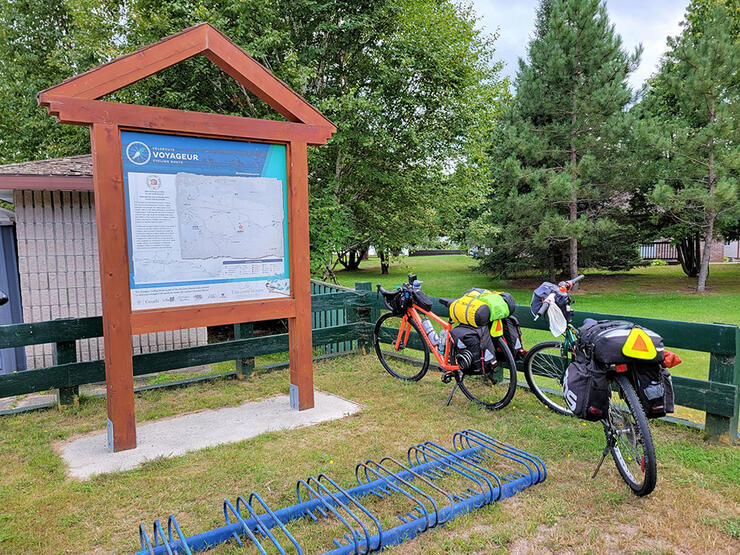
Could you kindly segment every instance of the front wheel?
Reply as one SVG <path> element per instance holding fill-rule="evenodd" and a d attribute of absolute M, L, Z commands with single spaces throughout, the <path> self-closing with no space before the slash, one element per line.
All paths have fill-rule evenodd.
<path fill-rule="evenodd" d="M 657 479 L 657 466 L 653 442 L 647 419 L 638 397 L 627 376 L 619 375 L 615 377 L 618 385 L 619 400 L 613 392 L 609 408 L 608 417 L 604 424 L 607 441 L 611 446 L 611 453 L 620 475 L 637 496 L 646 496 L 654 490 Z"/>
<path fill-rule="evenodd" d="M 538 344 L 528 351 L 523 363 L 525 377 L 532 393 L 544 404 L 553 411 L 559 414 L 573 416 L 572 411 L 566 403 L 562 388 L 565 372 L 570 362 L 574 358 L 572 354 L 563 352 L 563 343 L 559 341 L 547 341 Z"/>
<path fill-rule="evenodd" d="M 485 364 L 485 370 L 464 374 L 459 382 L 459 386 L 464 395 L 470 400 L 479 404 L 490 410 L 496 410 L 504 408 L 512 399 L 516 391 L 517 375 L 515 360 L 505 341 L 499 336 L 496 340 L 505 360 L 499 362 L 494 366 Z"/>
<path fill-rule="evenodd" d="M 376 322 L 373 335 L 375 350 L 379 360 L 386 371 L 396 378 L 408 381 L 419 381 L 428 371 L 430 350 L 419 328 L 413 320 L 405 315 L 396 315 L 389 312 L 382 315 Z"/>

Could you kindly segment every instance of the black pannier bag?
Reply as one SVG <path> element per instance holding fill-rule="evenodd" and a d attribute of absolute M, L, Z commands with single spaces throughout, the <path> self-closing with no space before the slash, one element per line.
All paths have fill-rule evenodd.
<path fill-rule="evenodd" d="M 660 364 L 635 362 L 632 365 L 634 370 L 636 390 L 647 417 L 652 418 L 658 418 L 674 412 L 674 395 L 671 376 L 667 369 Z"/>
<path fill-rule="evenodd" d="M 590 359 L 579 357 L 568 365 L 564 376 L 563 389 L 566 402 L 573 414 L 579 418 L 592 421 L 597 421 L 607 417 L 610 394 L 609 384 L 607 379 L 606 370 Z"/>
<path fill-rule="evenodd" d="M 623 349 L 632 331 L 637 328 L 645 332 L 652 342 L 655 348 L 655 356 L 649 360 L 640 360 L 646 362 L 662 363 L 664 354 L 662 337 L 656 333 L 631 322 L 616 320 L 597 321 L 590 319 L 585 319 L 583 326 L 578 331 L 578 349 L 589 357 L 593 356 L 597 361 L 607 364 L 619 364 L 638 361 L 638 359 L 624 355 Z"/>
<path fill-rule="evenodd" d="M 510 316 L 502 320 L 503 336 L 515 360 L 522 360 L 526 352 L 523 347 L 521 328 L 518 320 L 515 316 Z M 497 355 L 499 350 L 497 346 Z"/>
<path fill-rule="evenodd" d="M 477 328 L 462 324 L 453 328 L 450 333 L 455 350 L 455 358 L 454 363 L 458 364 L 463 372 L 480 372 L 483 368 L 483 363 L 491 363 L 495 358 L 495 350 L 488 326 Z"/>

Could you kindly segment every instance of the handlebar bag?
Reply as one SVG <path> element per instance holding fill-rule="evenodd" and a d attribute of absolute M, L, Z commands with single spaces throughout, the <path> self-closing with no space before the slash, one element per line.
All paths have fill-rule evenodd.
<path fill-rule="evenodd" d="M 584 357 L 579 357 L 569 364 L 564 375 L 563 390 L 566 403 L 575 416 L 582 419 L 593 421 L 598 421 L 607 416 L 610 393 L 606 370 L 592 359 L 588 359 Z"/>
<path fill-rule="evenodd" d="M 633 369 L 636 389 L 647 418 L 658 418 L 674 412 L 674 394 L 671 376 L 667 369 L 660 364 L 637 362 L 630 365 Z"/>
<path fill-rule="evenodd" d="M 540 286 L 535 289 L 533 293 L 530 308 L 533 316 L 537 316 L 544 301 L 551 293 L 555 293 L 555 303 L 567 317 L 571 311 L 569 305 L 570 299 L 567 293 L 561 292 L 558 286 L 550 282 L 543 282 Z"/>
<path fill-rule="evenodd" d="M 399 315 L 404 314 L 413 302 L 411 294 L 407 291 L 402 289 L 399 289 L 388 293 L 383 293 L 383 300 L 387 308 L 395 315 Z"/>
<path fill-rule="evenodd" d="M 589 320 L 578 331 L 578 348 L 588 357 L 594 357 L 597 361 L 607 364 L 619 364 L 640 360 L 645 362 L 662 363 L 664 356 L 663 338 L 656 333 L 631 322 L 616 320 L 599 321 Z"/>

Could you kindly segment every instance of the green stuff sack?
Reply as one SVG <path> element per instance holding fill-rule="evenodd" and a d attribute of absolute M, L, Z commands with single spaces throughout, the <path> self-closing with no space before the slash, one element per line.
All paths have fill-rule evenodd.
<path fill-rule="evenodd" d="M 513 297 L 507 293 L 502 293 L 495 292 L 481 295 L 476 299 L 488 305 L 490 310 L 490 317 L 492 321 L 496 320 L 500 320 L 511 315 L 515 306 L 513 302 Z"/>
<path fill-rule="evenodd" d="M 478 288 L 471 288 L 463 293 L 463 297 L 471 297 L 476 298 L 480 296 L 492 293 L 492 291 L 486 289 Z"/>
<path fill-rule="evenodd" d="M 466 295 L 452 302 L 449 307 L 450 318 L 454 323 L 465 324 L 474 327 L 481 327 L 486 325 L 490 322 L 491 312 L 489 305 L 478 298 L 479 295 L 473 296 Z"/>

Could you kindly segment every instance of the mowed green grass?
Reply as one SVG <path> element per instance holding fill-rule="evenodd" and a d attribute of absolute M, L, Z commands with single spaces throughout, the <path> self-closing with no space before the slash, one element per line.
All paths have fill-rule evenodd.
<path fill-rule="evenodd" d="M 575 310 L 630 316 L 640 316 L 671 320 L 717 323 L 740 324 L 740 264 L 713 264 L 710 269 L 709 290 L 703 294 L 695 293 L 696 279 L 687 278 L 679 266 L 653 266 L 634 269 L 628 272 L 610 273 L 587 270 L 576 295 Z M 534 288 L 544 280 L 541 276 L 507 280 L 497 280 L 476 271 L 476 260 L 464 255 L 445 255 L 441 256 L 407 257 L 391 265 L 389 275 L 382 276 L 377 258 L 362 263 L 360 270 L 352 272 L 337 271 L 338 282 L 346 286 L 354 286 L 355 282 L 368 281 L 389 288 L 406 281 L 408 273 L 413 272 L 424 282 L 423 290 L 432 296 L 457 297 L 470 287 L 480 287 L 511 292 L 519 305 L 529 305 Z M 708 379 L 709 354 L 682 350 L 676 350 L 685 362 L 673 370 L 675 374 L 698 379 Z M 553 337 L 548 332 L 524 329 L 523 334 L 525 348 Z"/>
<path fill-rule="evenodd" d="M 54 444 L 80 434 L 103 429 L 106 415 L 104 399 L 83 398 L 78 408 L 40 411 L 0 418 L 0 553 L 34 553 L 131 552 L 138 549 L 138 526 L 174 514 L 188 536 L 223 525 L 223 500 L 256 491 L 275 509 L 295 503 L 296 481 L 324 471 L 346 488 L 355 484 L 354 469 L 356 462 L 390 456 L 404 460 L 408 446 L 430 440 L 449 447 L 454 432 L 473 427 L 542 457 L 548 468 L 548 480 L 503 501 L 477 511 L 392 550 L 397 553 L 426 553 L 635 552 L 740 553 L 740 453 L 737 448 L 705 443 L 699 431 L 658 422 L 653 425 L 659 465 L 658 489 L 646 499 L 633 497 L 609 458 L 594 481 L 589 478 L 601 454 L 603 435 L 599 423 L 587 423 L 551 414 L 526 391 L 518 391 L 511 405 L 498 413 L 482 410 L 457 393 L 450 407 L 443 406 L 451 385 L 444 385 L 433 371 L 417 384 L 391 378 L 372 355 L 351 355 L 315 364 L 316 387 L 360 404 L 363 411 L 349 417 L 311 427 L 265 434 L 247 441 L 215 447 L 174 458 L 154 460 L 133 471 L 98 476 L 87 482 L 67 478 Z M 136 394 L 137 418 L 140 422 L 207 408 L 230 406 L 288 391 L 288 372 L 257 375 L 246 381 L 224 379 L 177 389 Z M 329 550 L 337 526 L 303 521 L 288 525 L 309 554 Z M 393 512 L 412 508 L 399 500 L 372 505 L 386 523 L 397 522 Z M 257 553 L 253 548 L 241 550 L 232 545 L 218 548 L 217 553 Z"/>
<path fill-rule="evenodd" d="M 634 269 L 628 272 L 607 273 L 600 271 L 585 271 L 586 278 L 581 282 L 574 307 L 579 310 L 699 322 L 740 324 L 740 264 L 711 264 L 707 293 L 699 294 L 695 293 L 696 279 L 686 277 L 679 266 L 652 266 Z M 356 282 L 369 281 L 374 285 L 379 282 L 386 288 L 398 285 L 407 280 L 407 274 L 412 271 L 424 282 L 423 289 L 432 296 L 457 297 L 470 287 L 482 287 L 495 290 L 504 290 L 513 294 L 518 304 L 528 305 L 531 299 L 532 290 L 543 281 L 543 277 L 531 277 L 507 280 L 495 279 L 476 270 L 476 260 L 464 255 L 445 255 L 441 256 L 406 257 L 391 265 L 389 275 L 381 275 L 378 259 L 374 258 L 363 262 L 359 270 L 351 272 L 341 271 L 335 273 L 340 284 L 353 287 Z"/>

